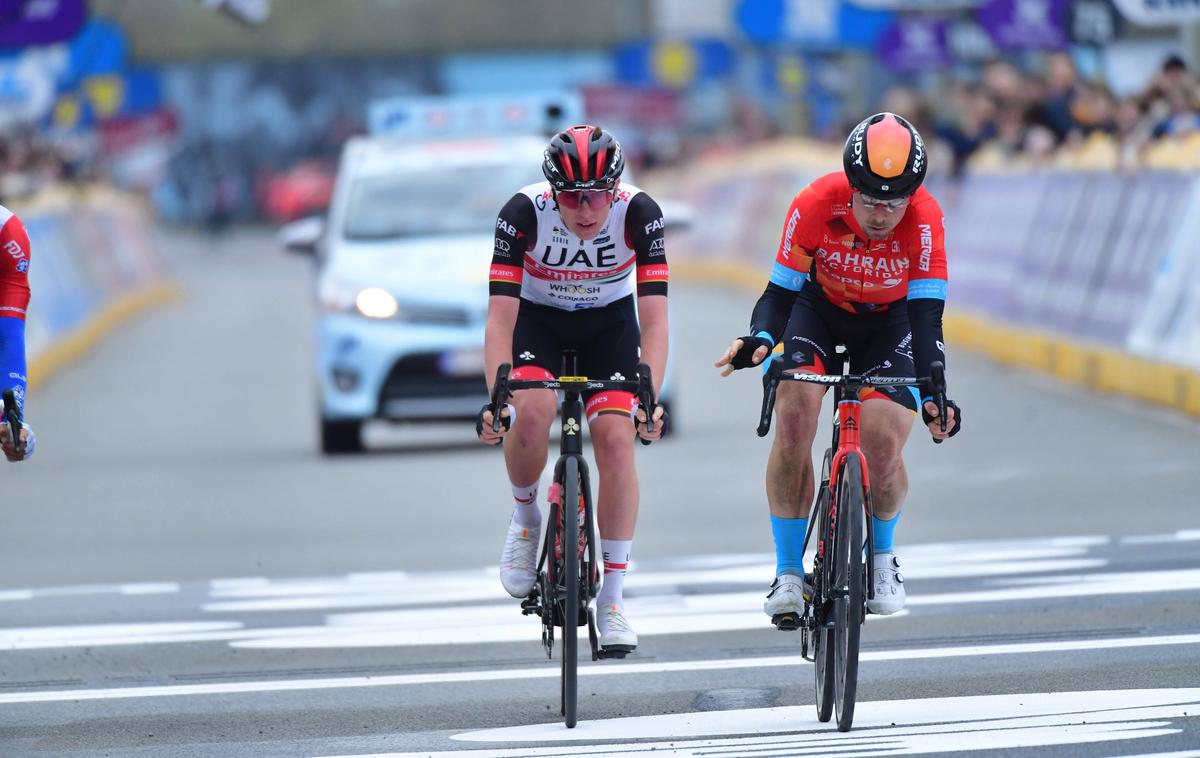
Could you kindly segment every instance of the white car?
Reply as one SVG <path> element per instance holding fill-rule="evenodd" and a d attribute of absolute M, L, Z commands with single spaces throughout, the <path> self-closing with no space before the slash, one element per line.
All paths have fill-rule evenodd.
<path fill-rule="evenodd" d="M 331 205 L 325 222 L 301 221 L 283 232 L 290 249 L 315 249 L 318 263 L 317 377 L 322 452 L 355 452 L 362 449 L 362 425 L 371 418 L 399 421 L 473 420 L 486 397 L 482 347 L 488 299 L 488 272 L 496 213 L 518 188 L 541 179 L 540 165 L 545 140 L 538 136 L 416 141 L 389 137 L 355 137 L 343 149 Z"/>
<path fill-rule="evenodd" d="M 407 421 L 473 421 L 486 398 L 483 346 L 488 300 L 488 274 L 497 212 L 519 188 L 542 180 L 541 162 L 546 140 L 539 136 L 503 136 L 485 139 L 451 138 L 419 141 L 379 136 L 351 138 L 343 150 L 327 219 L 306 218 L 281 229 L 281 240 L 289 250 L 315 253 L 319 269 L 317 288 L 318 317 L 316 362 L 321 449 L 325 454 L 362 451 L 362 425 L 372 419 Z"/>

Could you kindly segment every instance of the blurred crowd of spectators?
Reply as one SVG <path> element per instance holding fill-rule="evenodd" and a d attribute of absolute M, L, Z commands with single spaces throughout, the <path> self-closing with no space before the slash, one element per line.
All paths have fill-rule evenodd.
<path fill-rule="evenodd" d="M 82 159 L 83 151 L 70 143 L 54 143 L 42 134 L 30 127 L 10 127 L 0 132 L 0 204 L 31 196 L 48 187 L 79 178 L 86 168 Z"/>
<path fill-rule="evenodd" d="M 941 150 L 956 174 L 970 165 L 993 167 L 1060 164 L 1101 168 L 1195 166 L 1200 153 L 1200 81 L 1180 56 L 1169 57 L 1142 92 L 1122 98 L 1115 95 L 1105 83 L 1083 78 L 1068 54 L 1048 56 L 1042 75 L 1025 74 L 1007 61 L 986 65 L 978 82 L 954 82 L 948 92 L 935 100 L 923 98 L 911 89 L 895 88 L 886 94 L 881 108 L 909 115 L 923 134 L 933 135 L 931 150 Z"/>

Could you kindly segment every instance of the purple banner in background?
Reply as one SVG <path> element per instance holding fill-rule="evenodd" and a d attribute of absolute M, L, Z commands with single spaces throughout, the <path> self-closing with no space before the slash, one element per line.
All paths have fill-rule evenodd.
<path fill-rule="evenodd" d="M 1069 5 L 1068 0 L 988 0 L 978 11 L 978 20 L 999 47 L 1012 50 L 1023 49 L 1041 49 L 1062 50 L 1068 45 L 1067 20 Z"/>
<path fill-rule="evenodd" d="M 84 0 L 40 0 L 17 3 L 12 0 L 0 0 L 0 49 L 18 49 L 36 45 L 46 45 L 62 42 L 74 36 L 82 26 L 87 14 Z M 13 5 L 21 5 L 16 10 Z"/>
<path fill-rule="evenodd" d="M 947 42 L 947 24 L 941 20 L 913 17 L 899 19 L 885 30 L 877 45 L 877 53 L 886 66 L 896 71 L 904 72 L 946 68 L 952 61 Z"/>

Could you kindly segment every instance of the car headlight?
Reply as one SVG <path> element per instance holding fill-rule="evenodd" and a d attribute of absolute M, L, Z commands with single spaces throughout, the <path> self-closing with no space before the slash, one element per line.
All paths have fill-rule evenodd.
<path fill-rule="evenodd" d="M 359 313 L 369 318 L 382 319 L 390 319 L 397 315 L 399 308 L 397 301 L 388 291 L 378 288 L 367 288 L 358 292 L 354 302 Z"/>

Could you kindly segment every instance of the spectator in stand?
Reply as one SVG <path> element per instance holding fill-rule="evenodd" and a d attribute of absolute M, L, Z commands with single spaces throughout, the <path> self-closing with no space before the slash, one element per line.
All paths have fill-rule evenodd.
<path fill-rule="evenodd" d="M 1151 84 L 1143 97 L 1143 103 L 1149 118 L 1152 122 L 1152 134 L 1154 138 L 1183 135 L 1200 129 L 1200 84 L 1188 69 L 1186 62 L 1180 56 L 1171 56 L 1164 63 L 1159 74 Z"/>

